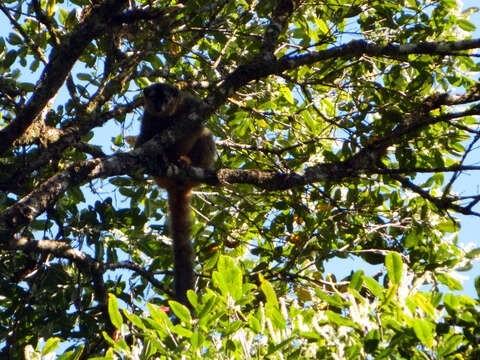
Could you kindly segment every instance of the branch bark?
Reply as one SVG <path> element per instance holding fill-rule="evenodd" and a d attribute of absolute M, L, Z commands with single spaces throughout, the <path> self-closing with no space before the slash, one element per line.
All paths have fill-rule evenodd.
<path fill-rule="evenodd" d="M 26 252 L 51 254 L 58 258 L 68 259 L 74 263 L 80 268 L 86 270 L 84 275 L 95 273 L 97 278 L 101 278 L 106 271 L 118 269 L 128 269 L 140 275 L 148 280 L 153 285 L 168 294 L 173 295 L 167 291 L 160 281 L 157 280 L 152 273 L 142 268 L 137 264 L 128 261 L 104 264 L 98 261 L 81 251 L 73 248 L 67 243 L 45 239 L 41 240 L 36 240 L 23 237 L 19 238 L 12 238 L 0 248 L 7 250 L 21 250 Z"/>
<path fill-rule="evenodd" d="M 317 52 L 312 52 L 307 54 L 294 56 L 284 56 L 278 59 L 261 59 L 255 58 L 254 61 L 241 65 L 234 71 L 227 76 L 223 82 L 219 85 L 214 93 L 206 99 L 206 103 L 210 106 L 211 112 L 221 104 L 238 89 L 251 81 L 271 75 L 278 75 L 301 66 L 308 65 L 334 58 L 353 58 L 365 55 L 379 57 L 389 57 L 400 58 L 407 55 L 416 54 L 443 55 L 451 55 L 452 52 L 480 48 L 480 39 L 473 39 L 471 40 L 466 40 L 446 42 L 423 42 L 414 44 L 400 45 L 393 44 L 383 45 L 372 43 L 362 40 L 354 40 L 348 43 Z"/>
<path fill-rule="evenodd" d="M 4 154 L 12 145 L 15 140 L 31 125 L 34 120 L 43 110 L 47 105 L 50 99 L 54 97 L 69 75 L 74 64 L 81 55 L 89 43 L 96 37 L 100 35 L 108 28 L 114 25 L 111 20 L 115 14 L 119 14 L 127 4 L 128 0 L 108 0 L 94 7 L 81 23 L 78 24 L 73 32 L 68 36 L 64 42 L 53 49 L 48 62 L 44 70 L 33 94 L 29 100 L 21 110 L 15 120 L 0 132 L 0 154 Z"/>
<path fill-rule="evenodd" d="M 480 105 L 464 112 L 441 115 L 434 118 L 427 114 L 418 119 L 399 126 L 390 134 L 363 148 L 349 159 L 335 163 L 323 163 L 308 168 L 301 172 L 280 172 L 256 170 L 183 168 L 166 164 L 162 156 L 163 148 L 174 143 L 188 126 L 188 121 L 180 123 L 168 131 L 156 136 L 141 147 L 132 151 L 72 164 L 46 181 L 29 194 L 0 214 L 0 234 L 11 235 L 32 221 L 49 207 L 54 204 L 61 195 L 70 188 L 95 179 L 127 174 L 134 176 L 139 173 L 181 179 L 187 178 L 213 185 L 241 183 L 250 184 L 262 189 L 271 190 L 282 190 L 323 181 L 343 181 L 349 178 L 356 178 L 362 174 L 388 174 L 389 170 L 378 166 L 379 159 L 385 155 L 386 149 L 400 139 L 413 133 L 426 126 L 464 116 L 480 115 Z M 442 200 L 442 204 L 450 204 L 449 209 L 460 211 L 454 203 L 458 199 L 448 198 Z M 197 112 L 192 117 L 194 121 L 201 121 Z M 392 169 L 391 174 L 398 175 L 398 169 Z M 451 171 L 459 171 L 459 167 L 454 167 Z M 471 214 L 477 214 L 469 210 Z"/>

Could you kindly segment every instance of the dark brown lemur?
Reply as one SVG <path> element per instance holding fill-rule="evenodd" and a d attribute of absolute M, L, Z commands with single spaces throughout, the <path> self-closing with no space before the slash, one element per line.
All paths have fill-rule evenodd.
<path fill-rule="evenodd" d="M 174 270 L 175 300 L 183 304 L 188 305 L 186 294 L 187 290 L 193 288 L 194 281 L 193 264 L 193 250 L 190 238 L 192 221 L 190 207 L 191 189 L 199 184 L 191 180 L 179 181 L 156 176 L 155 181 L 161 187 L 167 190 L 168 198 L 171 236 L 173 240 Z M 175 122 L 183 120 L 193 110 L 199 108 L 200 100 L 179 90 L 172 85 L 157 83 L 143 89 L 144 99 L 144 114 L 139 135 L 134 146 L 138 147 L 166 129 L 172 126 Z M 180 166 L 191 166 L 203 168 L 211 167 L 215 158 L 216 149 L 212 134 L 205 126 L 197 125 L 165 150 L 168 161 Z"/>

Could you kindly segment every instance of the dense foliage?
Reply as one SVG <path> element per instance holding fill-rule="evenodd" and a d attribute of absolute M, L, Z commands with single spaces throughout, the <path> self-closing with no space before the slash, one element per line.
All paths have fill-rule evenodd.
<path fill-rule="evenodd" d="M 463 359 L 480 357 L 480 301 L 454 291 L 463 289 L 457 272 L 469 269 L 480 252 L 471 246 L 458 246 L 459 214 L 478 217 L 480 196 L 457 186 L 461 174 L 477 172 L 475 153 L 479 141 L 480 85 L 477 80 L 479 39 L 471 39 L 475 25 L 468 19 L 477 9 L 463 9 L 455 0 L 266 0 L 171 1 L 131 0 L 3 0 L 0 5 L 2 23 L 11 25 L 0 39 L 0 357 L 5 358 L 50 359 L 63 353 L 58 359 L 116 358 L 129 359 L 203 358 L 334 359 Z M 148 180 L 148 175 L 167 174 L 194 176 L 206 185 L 198 188 L 193 199 L 196 291 L 188 293 L 194 312 L 171 300 L 173 271 L 167 226 L 165 194 Z M 143 109 L 140 89 L 154 82 L 168 82 L 203 99 L 205 105 L 155 143 L 131 150 Z M 218 157 L 214 171 L 193 173 L 164 164 L 160 149 L 200 121 L 205 121 L 217 139 Z M 341 268 L 348 259 L 356 259 L 357 266 L 345 280 L 325 271 L 327 260 Z M 362 269 L 364 264 L 375 264 L 379 272 L 371 274 Z"/>

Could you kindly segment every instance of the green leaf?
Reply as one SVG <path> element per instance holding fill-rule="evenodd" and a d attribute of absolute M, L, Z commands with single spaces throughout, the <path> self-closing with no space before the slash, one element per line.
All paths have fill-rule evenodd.
<path fill-rule="evenodd" d="M 160 349 L 164 347 L 158 342 L 150 338 L 148 338 L 143 341 L 143 346 L 142 351 L 140 355 L 140 360 L 143 360 L 152 359 L 152 355 L 156 352 L 157 349 Z M 156 344 L 158 344 L 161 346 L 156 346 Z"/>
<path fill-rule="evenodd" d="M 361 290 L 363 284 L 364 272 L 363 270 L 358 270 L 352 274 L 351 279 L 349 285 L 350 288 L 359 291 Z"/>
<path fill-rule="evenodd" d="M 475 248 L 466 254 L 466 257 L 469 259 L 475 259 L 480 257 L 480 248 Z"/>
<path fill-rule="evenodd" d="M 53 16 L 56 3 L 56 0 L 47 0 L 47 4 L 46 11 L 47 16 L 49 17 Z"/>
<path fill-rule="evenodd" d="M 280 311 L 277 306 L 276 306 L 271 303 L 267 303 L 265 307 L 265 315 L 270 319 L 271 319 L 275 330 L 284 330 L 286 326 L 286 322 Z"/>
<path fill-rule="evenodd" d="M 8 51 L 3 60 L 1 64 L 4 67 L 9 67 L 14 63 L 16 59 L 19 54 L 15 50 L 12 50 Z"/>
<path fill-rule="evenodd" d="M 147 308 L 153 320 L 159 324 L 163 327 L 166 325 L 168 326 L 172 325 L 166 313 L 159 306 L 149 303 L 147 303 Z"/>
<path fill-rule="evenodd" d="M 458 223 L 449 219 L 447 219 L 447 220 L 439 224 L 438 225 L 438 230 L 439 228 L 442 232 L 453 233 L 457 232 L 459 231 L 459 227 Z"/>
<path fill-rule="evenodd" d="M 31 83 L 23 82 L 25 83 L 19 83 L 18 85 L 19 89 L 21 89 L 25 91 L 26 92 L 33 92 L 35 88 L 35 85 Z"/>
<path fill-rule="evenodd" d="M 267 280 L 263 279 L 262 281 L 261 279 L 261 286 L 260 284 L 261 289 L 265 296 L 267 301 L 267 304 L 270 304 L 277 308 L 278 308 L 278 304 L 277 297 L 273 288 L 269 282 Z"/>
<path fill-rule="evenodd" d="M 76 351 L 69 351 L 61 355 L 56 359 L 58 360 L 79 360 L 83 352 L 84 346 L 85 345 L 81 345 L 74 350 Z"/>
<path fill-rule="evenodd" d="M 200 348 L 205 340 L 205 339 L 202 333 L 197 331 L 198 332 L 193 332 L 190 338 L 190 343 L 192 346 L 194 352 L 199 348 Z"/>
<path fill-rule="evenodd" d="M 272 347 L 269 351 L 265 356 L 266 359 L 270 359 L 270 355 L 271 355 L 277 352 L 286 347 L 296 339 L 293 336 L 282 341 L 278 344 Z"/>
<path fill-rule="evenodd" d="M 363 278 L 365 285 L 368 289 L 374 296 L 378 298 L 382 297 L 384 290 L 384 288 L 378 284 L 378 283 L 375 279 L 368 277 L 364 276 Z"/>
<path fill-rule="evenodd" d="M 212 294 L 210 294 L 203 297 L 203 299 L 204 303 L 199 312 L 198 310 L 198 318 L 201 319 L 209 314 L 212 310 L 217 301 L 217 296 Z"/>
<path fill-rule="evenodd" d="M 378 330 L 376 329 L 372 329 L 374 330 L 369 331 L 365 337 L 364 342 L 365 346 L 364 347 L 366 352 L 372 354 L 377 350 L 379 342 L 380 342 L 380 334 Z"/>
<path fill-rule="evenodd" d="M 260 334 L 261 332 L 261 328 L 259 320 L 253 316 L 250 316 L 249 319 L 249 324 L 250 328 L 254 331 L 255 334 Z"/>
<path fill-rule="evenodd" d="M 190 312 L 187 307 L 175 301 L 171 300 L 168 303 L 174 313 L 180 320 L 189 325 L 191 324 L 191 320 L 192 320 Z"/>
<path fill-rule="evenodd" d="M 450 293 L 445 295 L 444 300 L 445 305 L 450 309 L 455 310 L 457 310 L 460 305 L 460 302 L 457 296 L 455 296 L 455 295 Z"/>
<path fill-rule="evenodd" d="M 119 310 L 118 303 L 116 297 L 112 294 L 108 293 L 108 311 L 110 319 L 112 323 L 117 329 L 121 328 L 123 323 L 123 319 L 121 314 Z"/>
<path fill-rule="evenodd" d="M 295 101 L 292 96 L 291 92 L 289 88 L 285 86 L 281 86 L 280 91 L 280 92 L 285 99 L 291 104 L 294 104 Z"/>
<path fill-rule="evenodd" d="M 46 342 L 43 348 L 42 352 L 42 356 L 50 353 L 56 349 L 57 349 L 58 345 L 61 340 L 60 338 L 56 337 L 52 338 L 49 338 Z"/>
<path fill-rule="evenodd" d="M 109 345 L 113 347 L 115 346 L 115 342 L 106 331 L 102 331 L 102 335 L 105 340 L 106 340 Z"/>
<path fill-rule="evenodd" d="M 413 329 L 417 337 L 426 347 L 431 348 L 433 345 L 433 329 L 432 324 L 424 320 L 420 319 L 414 319 L 413 324 Z"/>
<path fill-rule="evenodd" d="M 447 286 L 450 290 L 455 291 L 463 290 L 463 288 L 460 282 L 452 277 L 446 274 L 436 274 L 436 278 L 443 284 Z"/>
<path fill-rule="evenodd" d="M 64 9 L 63 8 L 59 8 L 59 17 L 60 23 L 65 26 L 68 18 L 69 13 Z"/>
<path fill-rule="evenodd" d="M 20 36 L 15 33 L 10 33 L 8 38 L 8 42 L 12 45 L 19 45 L 23 43 L 25 41 Z"/>
<path fill-rule="evenodd" d="M 478 299 L 479 297 L 480 299 L 480 276 L 477 276 L 475 279 L 474 283 Z"/>
<path fill-rule="evenodd" d="M 192 331 L 189 330 L 180 325 L 175 325 L 172 329 L 173 332 L 178 335 L 184 337 L 189 338 L 193 335 Z"/>
<path fill-rule="evenodd" d="M 208 258 L 203 265 L 203 269 L 205 270 L 209 270 L 213 269 L 218 262 L 218 260 L 220 256 L 220 252 L 216 251 L 215 253 L 208 257 Z"/>
<path fill-rule="evenodd" d="M 189 289 L 187 292 L 187 298 L 188 300 L 195 310 L 197 310 L 199 306 L 198 300 L 198 296 L 194 291 Z"/>
<path fill-rule="evenodd" d="M 83 193 L 79 187 L 72 187 L 67 191 L 68 195 L 72 197 L 72 200 L 78 203 L 83 202 L 85 202 L 85 198 Z"/>
<path fill-rule="evenodd" d="M 335 307 L 341 308 L 347 306 L 348 304 L 347 302 L 343 301 L 343 299 L 337 294 L 328 295 L 321 290 L 320 289 L 316 289 L 315 293 L 320 299 L 324 301 L 329 305 Z"/>
<path fill-rule="evenodd" d="M 392 284 L 397 285 L 401 282 L 403 266 L 403 262 L 401 257 L 398 253 L 394 252 L 390 252 L 386 255 L 385 260 L 385 265 L 387 269 L 389 278 L 392 283 Z"/>
<path fill-rule="evenodd" d="M 438 354 L 439 358 L 443 358 L 453 353 L 459 346 L 462 343 L 463 337 L 462 335 L 448 334 L 450 335 L 447 335 L 445 340 L 439 345 Z"/>
<path fill-rule="evenodd" d="M 125 177 L 112 177 L 114 178 L 110 178 L 109 181 L 112 185 L 114 185 L 118 187 L 123 186 L 133 186 L 134 184 L 134 183 L 131 178 Z"/>
<path fill-rule="evenodd" d="M 425 313 L 432 317 L 436 316 L 435 315 L 435 310 L 430 300 L 430 298 L 429 294 L 425 295 L 419 292 L 415 294 L 410 298 L 425 312 Z"/>
<path fill-rule="evenodd" d="M 473 23 L 465 19 L 459 19 L 458 22 L 458 26 L 459 24 L 460 28 L 466 31 L 471 32 L 475 31 L 476 27 Z"/>
<path fill-rule="evenodd" d="M 225 256 L 221 256 L 218 260 L 217 267 L 218 271 L 214 272 L 212 277 L 216 286 L 218 286 L 225 297 L 228 293 L 232 297 L 235 302 L 239 301 L 243 295 L 242 288 L 243 290 L 243 281 L 241 269 L 237 266 L 231 257 Z"/>
<path fill-rule="evenodd" d="M 357 328 L 357 325 L 351 320 L 342 316 L 339 314 L 329 310 L 328 309 L 325 313 L 329 320 L 339 326 L 345 326 L 350 327 Z"/>
<path fill-rule="evenodd" d="M 299 301 L 304 302 L 308 301 L 312 301 L 312 296 L 308 288 L 302 286 L 298 286 L 295 290 L 295 294 L 297 297 Z"/>
<path fill-rule="evenodd" d="M 309 130 L 310 131 L 315 131 L 315 130 L 318 126 L 318 124 L 312 117 L 309 111 L 307 110 L 306 110 L 302 112 L 303 117 L 303 121 L 305 125 Z"/>
<path fill-rule="evenodd" d="M 146 328 L 140 317 L 134 314 L 129 313 L 126 309 L 123 309 L 123 313 L 126 318 L 137 327 L 140 329 L 145 330 L 146 330 Z"/>

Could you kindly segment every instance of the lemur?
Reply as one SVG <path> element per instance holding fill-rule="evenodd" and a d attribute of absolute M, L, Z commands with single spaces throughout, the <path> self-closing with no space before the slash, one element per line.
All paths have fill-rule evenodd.
<path fill-rule="evenodd" d="M 193 250 L 190 238 L 192 221 L 190 208 L 191 189 L 199 184 L 191 180 L 180 181 L 159 177 L 153 178 L 159 186 L 167 190 L 169 210 L 171 236 L 173 241 L 175 301 L 188 305 L 186 294 L 188 289 L 192 289 L 194 284 L 193 263 Z M 157 134 L 172 126 L 175 122 L 183 120 L 194 109 L 198 109 L 201 101 L 195 97 L 185 93 L 173 86 L 168 84 L 157 83 L 147 87 L 143 90 L 144 98 L 144 114 L 139 135 L 135 144 L 135 148 L 141 145 Z M 212 166 L 216 152 L 215 144 L 211 131 L 202 125 L 198 125 L 191 129 L 180 138 L 172 145 L 167 147 L 165 151 L 168 161 L 180 166 L 190 166 L 204 168 L 208 168 Z"/>

